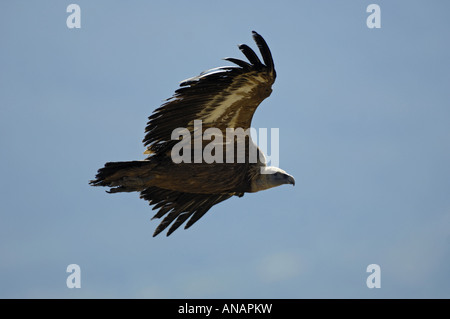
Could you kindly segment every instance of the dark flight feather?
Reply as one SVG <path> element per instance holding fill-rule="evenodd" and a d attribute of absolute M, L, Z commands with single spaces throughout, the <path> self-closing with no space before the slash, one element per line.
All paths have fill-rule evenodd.
<path fill-rule="evenodd" d="M 176 219 L 175 223 L 171 227 L 166 235 L 168 236 L 174 231 L 186 220 L 191 217 L 185 227 L 187 229 L 205 214 L 212 206 L 233 196 L 235 194 L 215 194 L 211 195 L 207 194 L 197 194 L 185 193 L 163 189 L 156 187 L 151 187 L 142 191 L 140 197 L 146 200 L 148 200 L 150 205 L 155 205 L 154 209 L 158 207 L 162 207 L 155 215 L 152 219 L 159 218 L 166 216 L 154 232 L 153 236 L 157 235 L 164 230 Z"/>
<path fill-rule="evenodd" d="M 270 71 L 275 72 L 273 59 L 272 55 L 264 38 L 254 31 L 252 31 L 252 34 L 255 41 L 260 51 L 263 58 L 263 60 L 266 66 Z"/>
<path fill-rule="evenodd" d="M 245 44 L 241 44 L 238 46 L 239 48 L 247 58 L 253 66 L 258 67 L 262 66 L 262 64 L 259 58 L 255 52 L 250 47 Z"/>
<path fill-rule="evenodd" d="M 246 70 L 251 68 L 253 66 L 249 63 L 239 59 L 233 58 L 227 57 L 229 58 L 224 58 L 224 60 L 234 63 Z"/>

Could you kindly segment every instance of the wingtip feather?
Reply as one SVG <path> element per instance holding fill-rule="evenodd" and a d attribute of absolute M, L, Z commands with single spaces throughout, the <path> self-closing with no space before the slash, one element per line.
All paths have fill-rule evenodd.
<path fill-rule="evenodd" d="M 253 38 L 257 45 L 260 51 L 263 58 L 263 60 L 265 64 L 271 71 L 275 73 L 273 58 L 270 50 L 267 44 L 267 43 L 261 35 L 254 31 L 252 31 L 252 34 Z"/>

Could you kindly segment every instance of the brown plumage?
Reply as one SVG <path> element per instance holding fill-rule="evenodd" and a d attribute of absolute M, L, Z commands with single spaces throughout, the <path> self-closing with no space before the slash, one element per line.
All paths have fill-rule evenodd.
<path fill-rule="evenodd" d="M 155 231 L 153 236 L 157 235 L 173 222 L 167 234 L 169 235 L 188 219 L 185 228 L 189 228 L 213 206 L 233 196 L 243 196 L 245 192 L 255 192 L 284 184 L 294 184 L 293 177 L 280 169 L 266 166 L 264 155 L 254 144 L 249 135 L 234 137 L 230 140 L 235 149 L 243 145 L 245 150 L 245 158 L 239 161 L 235 150 L 232 164 L 226 162 L 227 141 L 214 138 L 207 140 L 203 139 L 199 145 L 195 144 L 194 137 L 214 128 L 226 136 L 227 128 L 241 128 L 245 130 L 250 128 L 253 115 L 259 104 L 271 94 L 276 75 L 272 56 L 266 42 L 260 35 L 253 31 L 253 37 L 261 53 L 264 63 L 262 63 L 254 51 L 244 43 L 238 47 L 251 63 L 233 58 L 224 59 L 237 65 L 216 68 L 203 72 L 198 76 L 183 81 L 173 96 L 169 99 L 150 116 L 145 130 L 146 134 L 143 143 L 147 147 L 146 154 L 150 154 L 147 159 L 140 161 L 106 163 L 98 172 L 95 179 L 89 183 L 94 186 L 111 186 L 110 193 L 138 191 L 158 212 L 153 218 L 165 217 Z M 172 132 L 178 128 L 186 128 L 188 133 L 192 138 L 186 145 L 191 146 L 193 155 L 198 150 L 202 153 L 208 145 L 216 147 L 213 153 L 221 160 L 209 163 L 202 158 L 198 161 L 194 158 L 189 162 L 176 163 L 172 160 L 171 153 L 180 141 L 172 138 Z M 249 159 L 251 147 L 256 148 L 258 156 L 256 162 Z M 196 120 L 201 120 L 201 130 L 194 131 Z M 221 148 L 222 156 L 217 153 Z"/>

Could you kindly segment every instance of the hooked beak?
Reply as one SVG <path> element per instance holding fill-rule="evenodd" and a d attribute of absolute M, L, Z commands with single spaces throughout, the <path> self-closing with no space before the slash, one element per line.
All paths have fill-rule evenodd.
<path fill-rule="evenodd" d="M 294 187 L 295 185 L 295 180 L 293 176 L 289 175 L 288 179 L 288 183 L 293 185 Z"/>

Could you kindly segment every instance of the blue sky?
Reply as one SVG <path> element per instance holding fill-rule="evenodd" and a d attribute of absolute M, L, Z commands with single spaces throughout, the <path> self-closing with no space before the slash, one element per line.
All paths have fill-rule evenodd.
<path fill-rule="evenodd" d="M 277 2 L 209 1 L 76 1 L 81 8 L 81 29 L 66 28 L 66 7 L 73 2 L 55 1 L 1 1 L 0 6 L 0 161 L 0 298 L 450 298 L 450 124 L 449 3 L 442 1 L 281 1 Z M 243 57 L 236 44 L 245 43 L 256 49 L 251 37 L 251 29 L 263 35 L 271 48 L 278 76 L 271 96 L 260 105 L 253 120 L 254 128 L 280 128 L 280 167 L 296 177 L 296 186 L 284 186 L 226 201 L 214 207 L 189 230 L 179 229 L 170 236 L 151 237 L 158 222 L 149 220 L 155 212 L 136 194 L 105 194 L 104 189 L 89 187 L 88 182 L 105 162 L 144 159 L 142 142 L 147 116 L 175 91 L 180 81 L 210 68 L 228 64 L 222 57 Z M 368 29 L 366 7 L 373 2 L 381 7 L 381 29 Z M 66 288 L 67 266 L 74 263 L 81 267 L 81 289 Z M 368 264 L 381 266 L 381 288 L 370 289 L 366 286 Z"/>

